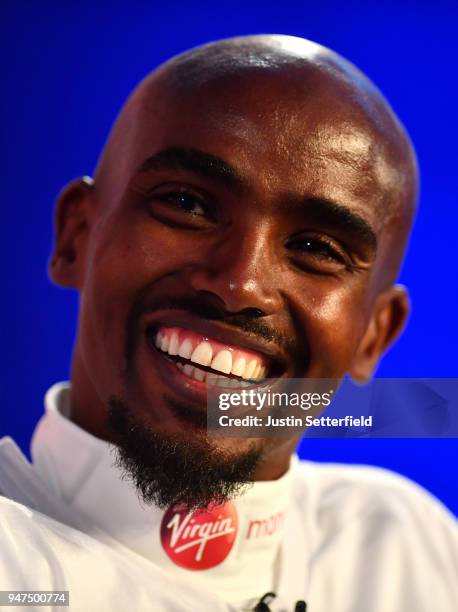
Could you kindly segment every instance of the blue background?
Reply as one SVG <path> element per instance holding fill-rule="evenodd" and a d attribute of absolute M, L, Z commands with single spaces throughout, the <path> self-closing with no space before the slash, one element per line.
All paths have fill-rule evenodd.
<path fill-rule="evenodd" d="M 362 68 L 384 92 L 409 130 L 416 145 L 422 172 L 421 208 L 401 279 L 410 288 L 414 310 L 406 333 L 383 361 L 377 375 L 401 377 L 457 377 L 457 247 L 458 203 L 456 182 L 457 170 L 456 80 L 458 8 L 457 2 L 388 1 L 244 2 L 90 2 L 81 0 L 77 3 L 45 2 L 2 2 L 0 26 L 2 148 L 1 153 L 2 195 L 2 298 L 0 304 L 2 325 L 0 435 L 8 433 L 26 450 L 35 423 L 42 412 L 42 396 L 49 385 L 68 376 L 78 303 L 74 293 L 56 289 L 47 281 L 46 266 L 52 240 L 52 207 L 59 189 L 71 178 L 92 171 L 111 124 L 126 95 L 147 72 L 171 55 L 210 40 L 240 34 L 277 32 L 307 37 L 335 49 Z M 399 471 L 425 486 L 457 513 L 458 493 L 454 485 L 458 455 L 456 440 L 309 440 L 302 445 L 301 454 L 311 459 L 376 464 Z"/>

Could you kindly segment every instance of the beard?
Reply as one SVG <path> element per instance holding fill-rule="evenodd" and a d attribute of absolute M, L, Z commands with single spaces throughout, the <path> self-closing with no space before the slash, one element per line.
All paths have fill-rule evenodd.
<path fill-rule="evenodd" d="M 222 504 L 242 493 L 254 480 L 254 473 L 264 456 L 263 447 L 254 442 L 242 451 L 233 451 L 217 448 L 202 431 L 196 430 L 192 437 L 178 434 L 173 434 L 157 431 L 137 417 L 125 401 L 112 396 L 108 403 L 108 426 L 112 432 L 115 446 L 115 465 L 121 470 L 123 478 L 132 481 L 142 501 L 148 505 L 153 504 L 162 509 L 175 505 L 180 505 L 192 510 L 205 508 L 210 504 Z"/>

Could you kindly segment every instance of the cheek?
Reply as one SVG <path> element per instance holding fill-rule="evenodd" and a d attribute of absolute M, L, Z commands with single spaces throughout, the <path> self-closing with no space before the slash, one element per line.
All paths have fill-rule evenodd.
<path fill-rule="evenodd" d="M 338 283 L 333 278 L 332 282 L 321 280 L 314 284 L 310 283 L 305 294 L 309 296 L 307 301 L 303 307 L 301 319 L 304 332 L 305 340 L 308 344 L 311 358 L 309 376 L 314 377 L 326 377 L 343 376 L 348 370 L 352 362 L 355 351 L 364 332 L 367 319 L 367 312 L 366 295 L 363 287 L 356 286 L 351 281 L 347 283 L 343 281 Z"/>
<path fill-rule="evenodd" d="M 79 343 L 88 370 L 97 372 L 108 381 L 113 379 L 113 371 L 121 372 L 125 365 L 128 321 L 132 306 L 142 299 L 143 293 L 157 281 L 179 269 L 187 253 L 182 244 L 178 249 L 169 232 L 157 228 L 152 232 L 152 226 L 147 228 L 114 220 L 99 227 L 92 240 L 81 297 L 79 332 Z"/>
<path fill-rule="evenodd" d="M 186 241 L 182 240 L 178 243 L 176 234 L 157 223 L 133 223 L 129 225 L 120 221 L 114 222 L 96 237 L 88 269 L 87 286 L 96 286 L 112 299 L 123 299 L 134 295 L 144 287 L 176 269 L 186 254 Z"/>

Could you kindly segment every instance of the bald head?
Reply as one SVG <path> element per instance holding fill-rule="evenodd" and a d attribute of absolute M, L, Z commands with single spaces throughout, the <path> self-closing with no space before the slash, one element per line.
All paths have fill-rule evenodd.
<path fill-rule="evenodd" d="M 221 117 L 212 112 L 217 105 L 225 105 L 225 120 L 237 136 L 264 141 L 270 145 L 275 138 L 278 154 L 287 156 L 295 166 L 305 162 L 303 157 L 295 154 L 306 149 L 313 136 L 318 137 L 322 145 L 319 153 L 335 165 L 344 164 L 354 169 L 353 186 L 364 198 L 370 183 L 377 184 L 378 224 L 393 226 L 392 257 L 386 269 L 391 280 L 397 275 L 414 215 L 418 191 L 418 173 L 415 153 L 407 133 L 384 97 L 371 81 L 352 64 L 333 51 L 305 39 L 279 35 L 261 35 L 234 38 L 206 44 L 174 57 L 149 74 L 133 92 L 118 117 L 96 171 L 96 180 L 101 183 L 108 174 L 112 185 L 112 167 L 119 169 L 132 161 L 125 149 L 140 140 L 151 140 L 158 128 L 168 122 L 167 114 L 177 125 L 189 111 L 198 108 L 207 115 L 205 129 L 220 128 Z M 260 117 L 265 117 L 264 129 L 254 128 L 247 107 Z M 125 169 L 126 176 L 133 170 L 131 166 Z M 307 127 L 305 136 L 301 127 Z"/>

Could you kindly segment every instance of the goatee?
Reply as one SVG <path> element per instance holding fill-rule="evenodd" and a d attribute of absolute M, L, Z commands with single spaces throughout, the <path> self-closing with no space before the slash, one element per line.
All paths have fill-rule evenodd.
<path fill-rule="evenodd" d="M 123 477 L 133 482 L 141 499 L 147 504 L 154 504 L 162 509 L 179 504 L 191 510 L 207 507 L 211 503 L 222 504 L 242 493 L 245 488 L 253 482 L 255 471 L 264 455 L 262 448 L 253 441 L 248 448 L 238 452 L 220 449 L 206 436 L 205 431 L 196 431 L 196 435 L 169 434 L 156 430 L 139 419 L 121 398 L 111 397 L 108 404 L 108 425 L 112 431 L 115 444 L 115 464 L 121 469 Z"/>

